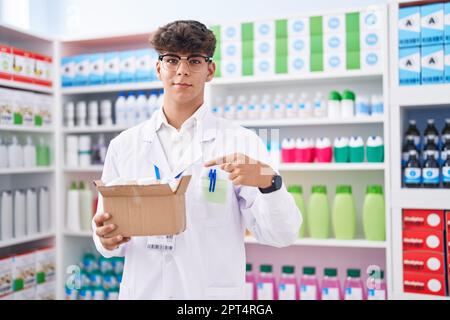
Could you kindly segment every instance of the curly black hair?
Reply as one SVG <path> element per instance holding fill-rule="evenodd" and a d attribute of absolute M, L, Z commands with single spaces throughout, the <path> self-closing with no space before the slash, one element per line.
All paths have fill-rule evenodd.
<path fill-rule="evenodd" d="M 160 54 L 164 52 L 179 52 L 191 54 L 194 53 L 204 53 L 210 57 L 214 55 L 216 44 L 216 39 L 212 31 L 207 28 L 204 24 L 194 20 L 179 20 L 167 24 L 161 27 L 151 36 L 150 43 L 153 48 Z"/>

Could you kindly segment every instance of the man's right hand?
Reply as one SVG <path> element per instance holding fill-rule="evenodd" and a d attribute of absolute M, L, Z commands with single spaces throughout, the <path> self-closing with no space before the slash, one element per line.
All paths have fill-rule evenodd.
<path fill-rule="evenodd" d="M 108 221 L 112 216 L 108 213 L 97 213 L 94 217 L 94 221 L 96 225 L 96 233 L 100 240 L 103 247 L 108 250 L 113 250 L 118 248 L 122 244 L 127 242 L 132 238 L 126 237 L 121 236 L 123 235 L 119 235 L 112 237 L 108 237 L 109 234 L 115 230 L 118 227 L 114 224 L 104 225 L 104 222 Z"/>

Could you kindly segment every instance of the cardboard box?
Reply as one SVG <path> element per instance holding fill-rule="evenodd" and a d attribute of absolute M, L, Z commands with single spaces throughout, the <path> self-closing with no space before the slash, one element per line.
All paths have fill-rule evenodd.
<path fill-rule="evenodd" d="M 52 64 L 52 59 L 53 58 L 38 54 L 34 54 L 34 63 L 33 74 L 34 82 L 37 84 L 47 86 L 51 86 L 52 84 L 51 74 Z"/>
<path fill-rule="evenodd" d="M 420 47 L 412 47 L 410 48 L 399 48 L 399 83 L 402 87 L 402 85 L 419 85 L 421 81 L 421 56 Z"/>
<path fill-rule="evenodd" d="M 72 57 L 63 57 L 61 60 L 61 78 L 62 86 L 64 87 L 73 86 L 74 82 L 76 67 L 75 59 Z"/>
<path fill-rule="evenodd" d="M 309 17 L 297 17 L 299 18 L 294 18 L 288 19 L 288 36 L 289 38 L 294 37 L 309 37 Z"/>
<path fill-rule="evenodd" d="M 445 44 L 444 51 L 444 82 L 449 83 L 450 83 L 450 42 L 449 44 Z"/>
<path fill-rule="evenodd" d="M 345 29 L 345 14 L 343 13 L 336 13 L 338 14 L 324 15 L 323 18 L 323 30 L 324 34 L 334 33 L 338 33 L 342 35 L 344 35 L 346 30 Z"/>
<path fill-rule="evenodd" d="M 421 48 L 421 80 L 422 84 L 427 84 L 444 83 L 444 47 L 441 43 L 441 45 L 423 46 Z"/>
<path fill-rule="evenodd" d="M 17 255 L 13 257 L 13 281 L 14 292 L 19 291 L 35 287 L 36 283 L 36 256 L 34 251 L 32 252 L 27 252 Z"/>
<path fill-rule="evenodd" d="M 439 44 L 443 44 L 444 34 L 444 3 L 435 3 L 433 4 L 425 5 L 421 6 L 421 41 L 422 45 Z"/>
<path fill-rule="evenodd" d="M 4 297 L 6 297 L 12 294 L 13 290 L 13 264 L 12 257 L 6 257 L 0 259 L 0 299 Z"/>
<path fill-rule="evenodd" d="M 104 79 L 104 58 L 102 53 L 97 53 L 99 54 L 93 54 L 89 55 L 89 66 L 88 83 L 91 85 L 102 84 Z"/>
<path fill-rule="evenodd" d="M 413 6 L 409 7 L 399 8 L 398 24 L 399 34 L 398 32 L 399 42 L 399 48 L 419 46 L 421 43 L 421 30 L 420 7 L 418 6 Z"/>
<path fill-rule="evenodd" d="M 14 300 L 35 300 L 36 298 L 36 286 L 34 286 L 29 288 L 28 288 L 14 293 L 13 296 L 14 296 Z"/>
<path fill-rule="evenodd" d="M 76 67 L 75 68 L 74 85 L 77 86 L 83 86 L 88 84 L 88 79 L 90 70 L 89 59 L 89 55 L 85 54 L 86 55 L 80 55 L 75 57 L 75 63 Z"/>
<path fill-rule="evenodd" d="M 404 292 L 423 294 L 428 294 L 441 296 L 445 296 L 446 291 L 445 276 L 441 275 L 436 275 L 423 273 L 403 272 L 403 282 Z"/>
<path fill-rule="evenodd" d="M 38 284 L 46 282 L 50 282 L 55 280 L 55 251 L 54 247 L 46 247 L 36 251 L 36 278 Z"/>
<path fill-rule="evenodd" d="M 221 76 L 224 77 L 237 77 L 242 75 L 242 67 L 243 63 L 242 60 L 222 60 L 221 63 Z M 253 63 L 253 61 L 249 59 L 250 63 Z"/>
<path fill-rule="evenodd" d="M 221 51 L 222 49 L 221 55 L 222 59 L 227 60 L 238 60 L 242 58 L 242 43 L 240 42 L 226 42 L 221 45 Z"/>
<path fill-rule="evenodd" d="M 124 83 L 128 82 L 132 82 L 135 81 L 136 65 L 136 59 L 135 52 L 133 51 L 122 51 L 124 52 L 120 52 L 120 68 L 119 81 Z"/>
<path fill-rule="evenodd" d="M 12 55 L 12 49 L 8 46 L 0 44 L 0 79 L 2 79 L 11 80 L 13 71 L 12 68 L 12 64 L 13 60 Z"/>
<path fill-rule="evenodd" d="M 119 82 L 120 64 L 120 60 L 119 53 L 117 52 L 109 52 L 111 53 L 106 53 L 104 56 L 104 82 L 107 83 L 115 83 Z"/>
<path fill-rule="evenodd" d="M 222 25 L 220 29 L 221 33 L 220 35 L 221 41 L 222 43 L 227 42 L 237 42 L 241 41 L 241 23 L 233 23 L 232 24 L 228 24 Z M 254 40 L 252 39 L 242 39 L 243 40 Z"/>
<path fill-rule="evenodd" d="M 33 83 L 33 77 L 34 60 L 33 53 L 23 50 L 16 48 L 12 48 L 13 60 L 13 80 L 28 83 Z"/>
<path fill-rule="evenodd" d="M 404 251 L 403 254 L 403 270 L 406 272 L 416 272 L 434 274 L 445 275 L 446 271 L 445 256 L 443 253 L 428 252 L 422 251 Z"/>
<path fill-rule="evenodd" d="M 403 250 L 406 251 L 411 250 L 416 251 L 416 250 L 437 252 L 442 254 L 444 251 L 444 232 L 440 231 L 428 230 L 424 229 L 422 230 L 403 230 Z"/>
<path fill-rule="evenodd" d="M 445 226 L 444 215 L 444 210 L 412 209 L 403 209 L 403 229 L 431 229 L 435 230 L 440 231 L 444 230 Z"/>
<path fill-rule="evenodd" d="M 101 181 L 93 181 L 103 198 L 103 204 L 104 212 L 110 213 L 113 217 L 105 224 L 115 224 L 118 228 L 110 234 L 113 236 L 120 234 L 126 237 L 137 236 L 172 235 L 182 233 L 186 228 L 185 195 L 191 176 L 183 176 L 180 180 L 177 188 L 174 192 L 168 184 L 142 185 L 132 184 L 106 187 Z"/>
<path fill-rule="evenodd" d="M 50 281 L 52 282 L 41 283 L 43 284 L 38 284 L 36 287 L 35 299 L 38 300 L 56 300 L 56 288 L 55 281 Z"/>

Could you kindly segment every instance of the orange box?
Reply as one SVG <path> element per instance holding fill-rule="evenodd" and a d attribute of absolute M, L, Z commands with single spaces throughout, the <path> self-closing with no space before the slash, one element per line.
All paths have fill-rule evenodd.
<path fill-rule="evenodd" d="M 443 210 L 433 210 L 407 209 L 403 209 L 403 229 L 431 229 L 440 231 L 445 230 L 445 219 Z"/>
<path fill-rule="evenodd" d="M 406 272 L 415 272 L 444 275 L 445 277 L 446 267 L 445 257 L 443 253 L 439 253 L 422 251 L 403 251 L 403 270 Z"/>
<path fill-rule="evenodd" d="M 445 253 L 444 249 L 445 245 L 444 240 L 444 232 L 431 230 L 422 229 L 420 230 L 403 230 L 403 251 L 431 251 L 441 253 Z"/>
<path fill-rule="evenodd" d="M 0 44 L 0 79 L 12 80 L 12 51 L 11 47 L 4 45 Z"/>
<path fill-rule="evenodd" d="M 424 273 L 404 272 L 403 275 L 403 286 L 404 292 L 413 293 L 424 294 L 428 294 L 440 296 L 446 296 L 445 281 L 445 275 L 436 275 Z"/>

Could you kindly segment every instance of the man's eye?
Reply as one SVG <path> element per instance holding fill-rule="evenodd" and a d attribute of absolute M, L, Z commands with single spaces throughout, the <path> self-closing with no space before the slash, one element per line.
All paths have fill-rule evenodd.
<path fill-rule="evenodd" d="M 178 59 L 172 58 L 173 59 L 168 59 L 167 62 L 171 64 L 178 64 Z"/>
<path fill-rule="evenodd" d="M 193 64 L 201 64 L 201 60 L 197 59 L 190 59 L 190 63 Z"/>

